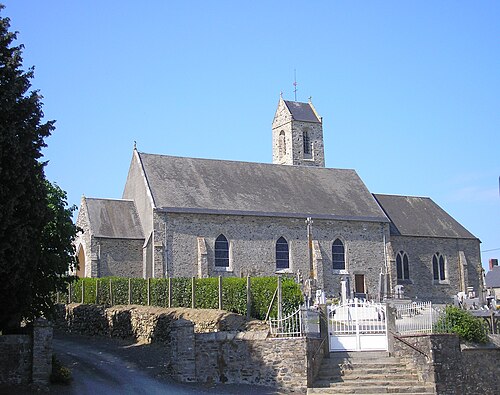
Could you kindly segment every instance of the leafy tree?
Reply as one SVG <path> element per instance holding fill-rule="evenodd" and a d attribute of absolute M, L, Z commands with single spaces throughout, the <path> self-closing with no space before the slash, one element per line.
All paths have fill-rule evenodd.
<path fill-rule="evenodd" d="M 18 326 L 22 318 L 30 318 L 48 312 L 49 305 L 48 294 L 61 287 L 61 283 L 70 279 L 64 275 L 73 262 L 69 260 L 63 270 L 61 261 L 69 254 L 68 243 L 72 241 L 67 220 L 71 221 L 72 208 L 67 208 L 64 192 L 45 180 L 41 149 L 46 146 L 44 139 L 48 137 L 54 129 L 54 121 L 42 122 L 43 116 L 41 97 L 38 91 L 29 91 L 34 73 L 33 67 L 24 72 L 22 68 L 22 45 L 12 45 L 18 34 L 9 31 L 10 19 L 0 16 L 0 234 L 0 330 L 5 332 Z M 0 12 L 5 8 L 0 3 Z"/>
<path fill-rule="evenodd" d="M 47 201 L 49 217 L 42 231 L 42 238 L 40 246 L 40 263 L 36 268 L 33 284 L 33 299 L 31 316 L 45 315 L 49 317 L 53 306 L 53 294 L 57 291 L 66 291 L 68 283 L 77 278 L 68 275 L 68 271 L 77 268 L 77 260 L 73 243 L 76 235 L 77 229 L 72 220 L 72 216 L 77 206 L 68 206 L 66 193 L 56 184 L 45 181 L 47 192 Z"/>

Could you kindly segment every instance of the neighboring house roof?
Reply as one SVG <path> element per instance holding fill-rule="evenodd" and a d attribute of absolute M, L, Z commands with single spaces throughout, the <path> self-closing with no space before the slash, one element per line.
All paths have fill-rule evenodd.
<path fill-rule="evenodd" d="M 243 162 L 188 158 L 138 153 L 151 191 L 156 208 L 169 211 L 291 217 L 304 217 L 377 221 L 388 222 L 387 218 L 354 170 L 329 169 L 316 167 L 277 165 Z"/>
<path fill-rule="evenodd" d="M 91 233 L 97 237 L 133 239 L 144 239 L 141 223 L 134 202 L 130 200 L 98 199 L 94 198 L 84 198 L 86 203 Z"/>
<path fill-rule="evenodd" d="M 373 195 L 391 221 L 390 230 L 392 235 L 438 237 L 476 239 L 476 237 L 466 229 L 434 202 L 430 198 L 424 197 L 415 197 L 378 194 Z"/>
<path fill-rule="evenodd" d="M 500 267 L 496 266 L 486 274 L 485 279 L 485 283 L 487 288 L 500 288 Z"/>
<path fill-rule="evenodd" d="M 320 123 L 320 121 L 309 103 L 296 102 L 292 101 L 284 101 L 294 120 Z"/>

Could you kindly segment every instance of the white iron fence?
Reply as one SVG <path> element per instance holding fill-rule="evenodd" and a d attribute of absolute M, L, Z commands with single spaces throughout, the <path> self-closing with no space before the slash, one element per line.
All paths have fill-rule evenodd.
<path fill-rule="evenodd" d="M 298 308 L 297 310 L 289 315 L 282 318 L 273 318 L 269 319 L 270 331 L 270 335 L 276 337 L 298 337 L 303 336 L 304 332 L 303 321 L 303 312 L 302 308 Z"/>
<path fill-rule="evenodd" d="M 433 333 L 437 331 L 442 332 L 446 332 L 446 328 L 441 327 L 443 323 L 439 320 L 445 312 L 433 306 L 431 302 L 422 302 L 418 303 L 414 302 L 410 304 L 396 306 L 396 329 L 399 334 L 412 334 Z M 439 328 L 437 328 L 437 324 L 441 324 Z"/>

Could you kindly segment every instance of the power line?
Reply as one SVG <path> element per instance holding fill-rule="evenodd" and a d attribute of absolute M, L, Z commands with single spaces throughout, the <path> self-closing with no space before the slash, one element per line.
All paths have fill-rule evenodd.
<path fill-rule="evenodd" d="M 500 250 L 500 248 L 493 248 L 495 249 L 484 250 L 481 252 L 488 252 Z"/>

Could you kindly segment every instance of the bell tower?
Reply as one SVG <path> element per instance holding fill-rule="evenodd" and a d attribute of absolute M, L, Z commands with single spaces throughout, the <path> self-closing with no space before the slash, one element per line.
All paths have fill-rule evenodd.
<path fill-rule="evenodd" d="M 306 103 L 291 101 L 286 101 L 280 96 L 278 107 L 276 111 L 272 125 L 273 143 L 273 163 L 277 164 L 310 166 L 325 167 L 322 121 L 311 102 Z"/>

